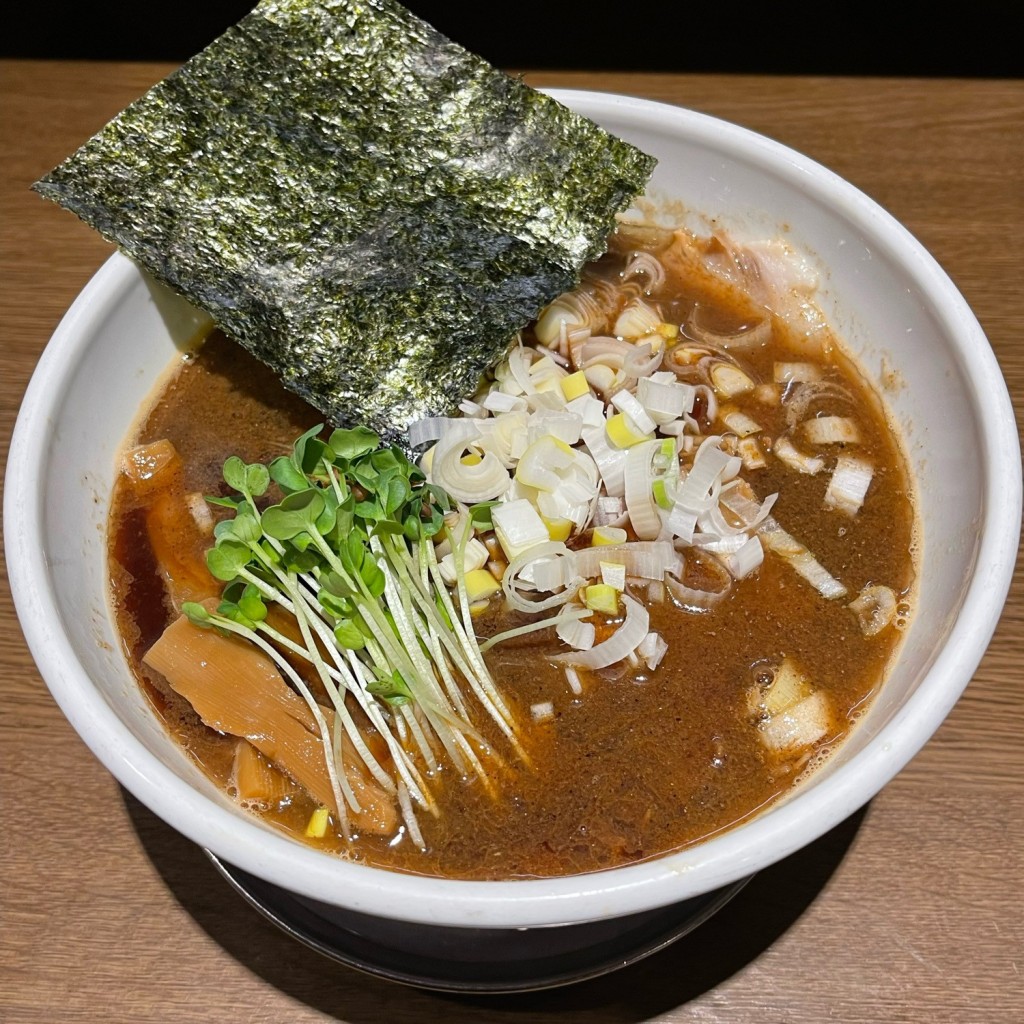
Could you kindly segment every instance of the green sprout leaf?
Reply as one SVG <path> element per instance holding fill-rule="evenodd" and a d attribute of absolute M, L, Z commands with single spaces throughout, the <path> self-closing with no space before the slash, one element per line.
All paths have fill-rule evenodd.
<path fill-rule="evenodd" d="M 334 529 L 340 506 L 337 494 L 333 489 L 327 488 L 319 492 L 324 502 L 324 510 L 316 517 L 314 525 L 317 531 L 322 536 L 327 536 Z"/>
<path fill-rule="evenodd" d="M 325 494 L 315 487 L 309 487 L 304 490 L 286 496 L 280 504 L 266 509 L 262 515 L 262 525 L 264 533 L 273 538 L 282 541 L 295 539 L 300 534 L 316 530 L 316 521 L 326 508 Z"/>
<path fill-rule="evenodd" d="M 244 493 L 246 489 L 246 464 L 239 456 L 230 456 L 224 463 L 222 473 L 225 481 L 235 492 Z"/>
<path fill-rule="evenodd" d="M 240 543 L 245 544 L 254 544 L 259 540 L 263 532 L 260 521 L 248 505 L 240 508 L 234 519 L 230 521 L 231 525 L 229 530 L 224 531 L 224 536 L 229 536 Z"/>
<path fill-rule="evenodd" d="M 259 590 L 253 584 L 247 584 L 237 602 L 239 608 L 252 622 L 261 622 L 265 620 L 268 613 L 268 609 Z"/>
<path fill-rule="evenodd" d="M 329 438 L 328 445 L 338 458 L 351 460 L 367 454 L 376 449 L 380 441 L 379 435 L 365 427 L 360 426 L 353 429 L 339 429 L 334 431 Z"/>
<path fill-rule="evenodd" d="M 269 466 L 269 475 L 278 486 L 287 494 L 302 490 L 308 487 L 309 482 L 303 472 L 297 468 L 289 456 L 280 456 L 272 461 Z"/>
<path fill-rule="evenodd" d="M 389 676 L 383 676 L 367 685 L 367 690 L 375 695 L 388 702 L 396 705 L 408 702 L 413 699 L 413 694 L 408 685 L 400 673 L 396 670 Z"/>
<path fill-rule="evenodd" d="M 254 630 L 256 626 L 255 622 L 247 617 L 235 602 L 222 601 L 217 608 L 217 614 L 249 630 Z"/>
<path fill-rule="evenodd" d="M 214 577 L 223 581 L 233 581 L 252 558 L 252 553 L 249 547 L 231 539 L 227 539 L 219 542 L 207 552 L 206 560 L 209 570 Z"/>
<path fill-rule="evenodd" d="M 433 484 L 425 484 L 422 490 L 426 491 L 430 498 L 424 498 L 440 509 L 445 514 L 452 510 L 452 506 L 450 497 L 444 490 Z"/>
<path fill-rule="evenodd" d="M 361 574 L 362 579 L 372 597 L 380 599 L 386 588 L 386 578 L 384 573 L 371 557 L 367 557 L 364 561 Z"/>
<path fill-rule="evenodd" d="M 408 541 L 415 543 L 419 541 L 424 534 L 424 525 L 420 519 L 414 514 L 409 514 L 404 519 L 402 525 L 402 533 Z"/>
<path fill-rule="evenodd" d="M 365 647 L 366 639 L 358 626 L 351 618 L 339 620 L 335 627 L 334 632 L 335 639 L 343 649 L 356 651 L 361 650 Z"/>
<path fill-rule="evenodd" d="M 196 602 L 184 602 L 181 607 L 182 613 L 186 615 L 190 622 L 199 626 L 207 626 L 211 624 L 211 615 L 203 605 Z"/>
<path fill-rule="evenodd" d="M 493 529 L 492 516 L 492 509 L 500 503 L 496 501 L 486 501 L 475 504 L 469 508 L 469 512 L 472 523 L 478 530 L 487 531 Z"/>
<path fill-rule="evenodd" d="M 240 507 L 245 504 L 244 500 L 230 496 L 224 497 L 209 495 L 204 496 L 207 504 L 236 510 Z"/>
<path fill-rule="evenodd" d="M 340 620 L 350 618 L 355 611 L 356 605 L 350 598 L 333 594 L 322 587 L 317 596 L 319 604 L 330 614 Z"/>
<path fill-rule="evenodd" d="M 316 549 L 308 546 L 312 541 L 308 534 L 301 534 L 286 544 L 282 552 L 275 556 L 276 562 L 284 571 L 298 575 L 308 574 L 321 567 L 323 559 Z"/>
<path fill-rule="evenodd" d="M 299 437 L 293 447 L 292 461 L 296 469 L 300 471 L 307 476 L 314 476 L 328 449 L 326 444 L 318 438 L 323 429 L 323 424 L 318 424 L 308 430 Z"/>
<path fill-rule="evenodd" d="M 261 496 L 267 491 L 271 480 L 268 468 L 261 463 L 246 465 L 245 472 L 246 491 L 253 498 Z"/>
<path fill-rule="evenodd" d="M 381 495 L 381 504 L 386 515 L 390 516 L 403 506 L 412 496 L 412 489 L 407 479 L 399 475 L 394 475 L 387 483 Z"/>
<path fill-rule="evenodd" d="M 341 546 L 338 553 L 343 566 L 352 576 L 360 575 L 364 560 L 368 554 L 367 544 L 368 538 L 360 529 L 353 529 Z"/>

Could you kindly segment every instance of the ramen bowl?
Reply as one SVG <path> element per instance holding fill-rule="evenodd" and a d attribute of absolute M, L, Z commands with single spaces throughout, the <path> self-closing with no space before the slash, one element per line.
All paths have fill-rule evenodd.
<path fill-rule="evenodd" d="M 1008 589 L 1019 537 L 1021 510 L 1020 452 L 1009 398 L 990 347 L 974 316 L 946 274 L 912 236 L 873 201 L 825 168 L 763 136 L 688 110 L 622 96 L 558 90 L 555 97 L 659 158 L 649 194 L 665 207 L 743 238 L 783 237 L 819 270 L 818 305 L 886 400 L 903 436 L 917 487 L 922 548 L 917 608 L 888 679 L 851 734 L 824 765 L 780 802 L 730 831 L 671 855 L 595 874 L 534 880 L 479 882 L 417 877 L 349 862 L 300 845 L 244 813 L 194 766 L 162 728 L 126 664 L 107 601 L 106 518 L 118 450 L 176 351 L 200 330 L 203 317 L 115 254 L 86 286 L 57 329 L 30 383 L 13 437 L 5 490 L 6 540 L 10 579 L 20 621 L 43 678 L 72 726 L 122 785 L 164 821 L 207 850 L 246 896 L 300 937 L 329 953 L 343 931 L 349 961 L 359 963 L 358 948 L 378 950 L 376 963 L 408 957 L 445 959 L 473 981 L 461 987 L 497 988 L 556 983 L 625 962 L 620 943 L 645 953 L 700 922 L 748 877 L 816 839 L 870 800 L 928 741 L 967 686 L 996 626 Z M 500 974 L 495 964 L 521 963 L 532 958 L 561 957 L 559 969 Z M 431 983 L 427 967 L 415 978 L 380 970 L 399 979 Z"/>

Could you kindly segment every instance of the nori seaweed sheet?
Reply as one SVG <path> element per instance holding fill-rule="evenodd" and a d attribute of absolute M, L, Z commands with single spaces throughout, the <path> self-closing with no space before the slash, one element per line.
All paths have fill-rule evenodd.
<path fill-rule="evenodd" d="M 363 423 L 401 444 L 408 424 L 421 416 L 450 413 L 506 351 L 512 339 L 551 299 L 577 283 L 582 264 L 603 252 L 616 215 L 646 185 L 655 160 L 465 50 L 391 0 L 263 0 L 250 14 L 125 110 L 34 187 L 84 220 L 142 266 L 199 307 L 336 425 Z"/>

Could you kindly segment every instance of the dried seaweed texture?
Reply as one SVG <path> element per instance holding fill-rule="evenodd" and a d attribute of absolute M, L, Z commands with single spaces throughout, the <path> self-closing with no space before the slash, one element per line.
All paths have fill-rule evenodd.
<path fill-rule="evenodd" d="M 245 18 L 124 111 L 34 187 L 81 217 L 146 269 L 196 304 L 335 424 L 365 423 L 397 441 L 415 417 L 451 411 L 506 350 L 515 333 L 555 296 L 575 284 L 584 262 L 602 253 L 616 214 L 646 185 L 655 160 L 458 46 L 391 0 L 264 0 Z"/>

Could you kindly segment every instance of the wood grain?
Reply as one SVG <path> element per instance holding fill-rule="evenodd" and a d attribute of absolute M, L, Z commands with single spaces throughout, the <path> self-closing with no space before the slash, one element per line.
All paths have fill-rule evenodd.
<path fill-rule="evenodd" d="M 962 700 L 923 751 L 870 805 L 813 845 L 763 873 L 710 922 L 657 956 L 592 983 L 532 996 L 466 1000 L 400 988 L 330 964 L 273 929 L 235 896 L 196 849 L 119 788 L 74 734 L 48 695 L 21 638 L 5 580 L 0 593 L 0 879 L 0 1019 L 11 1022 L 152 1021 L 537 1022 L 881 1022 L 984 1024 L 1024 1019 L 1024 930 L 1021 919 L 1024 878 L 1024 698 L 1024 575 L 1019 561 L 1009 601 L 988 652 Z M 531 84 L 632 93 L 701 110 L 771 136 L 825 164 L 880 202 L 918 237 L 954 279 L 986 330 L 1014 397 L 1019 428 L 1024 416 L 1024 187 L 1024 82 L 547 73 L 527 76 Z M 143 64 L 5 62 L 0 65 L 2 184 L 0 435 L 4 460 L 16 411 L 36 360 L 61 315 L 110 250 L 94 233 L 29 191 L 29 185 L 170 68 Z"/>

